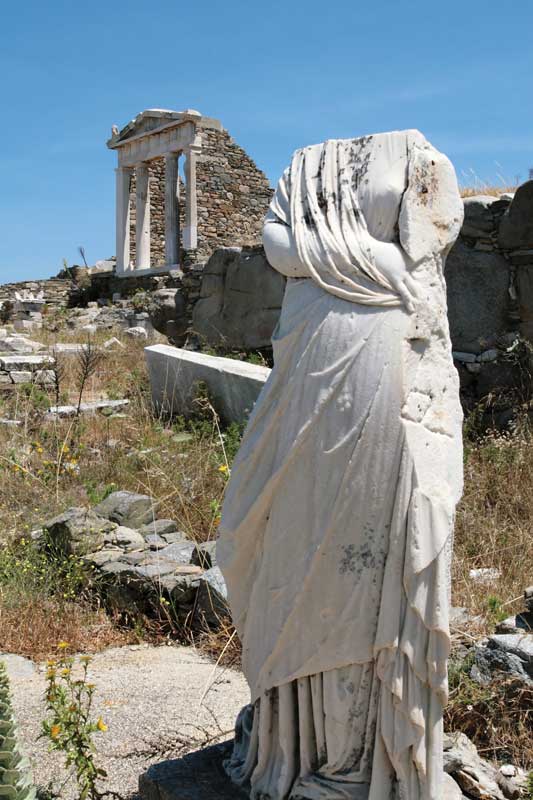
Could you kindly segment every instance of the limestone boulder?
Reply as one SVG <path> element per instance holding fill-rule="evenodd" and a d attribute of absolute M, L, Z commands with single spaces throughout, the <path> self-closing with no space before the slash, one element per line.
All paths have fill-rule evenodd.
<path fill-rule="evenodd" d="M 505 250 L 528 249 L 533 248 L 533 179 L 520 186 L 516 192 L 506 214 L 502 217 L 499 228 L 499 246 Z"/>
<path fill-rule="evenodd" d="M 106 540 L 116 527 L 111 521 L 98 515 L 95 511 L 79 507 L 72 507 L 44 524 L 45 535 L 44 539 L 50 547 L 68 555 L 84 556 L 102 548 Z"/>
<path fill-rule="evenodd" d="M 486 349 L 487 342 L 491 337 L 504 333 L 509 327 L 508 316 L 510 276 L 510 265 L 502 256 L 495 252 L 481 252 L 469 247 L 459 239 L 448 256 L 445 269 L 445 277 L 447 286 L 448 312 L 453 350 L 474 353 L 480 353 Z"/>
<path fill-rule="evenodd" d="M 200 298 L 195 306 L 193 314 L 193 330 L 211 345 L 247 350 L 270 347 L 271 337 L 279 317 L 285 288 L 285 278 L 274 270 L 268 263 L 262 246 L 254 247 L 243 247 L 221 248 L 215 251 L 205 266 L 202 280 Z"/>

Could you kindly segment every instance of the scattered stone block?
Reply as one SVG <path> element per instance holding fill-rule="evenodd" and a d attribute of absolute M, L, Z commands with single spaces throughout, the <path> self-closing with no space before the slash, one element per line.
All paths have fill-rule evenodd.
<path fill-rule="evenodd" d="M 117 491 L 112 493 L 104 500 L 94 508 L 94 513 L 98 515 L 114 522 L 121 526 L 137 529 L 151 520 L 154 514 L 154 502 L 152 498 L 148 496 L 127 491 Z"/>
<path fill-rule="evenodd" d="M 159 559 L 167 559 L 173 561 L 181 565 L 190 565 L 192 556 L 195 550 L 195 544 L 192 542 L 185 542 L 187 541 L 170 544 L 156 552 Z"/>
<path fill-rule="evenodd" d="M 82 403 L 80 406 L 80 413 L 91 413 L 111 411 L 122 408 L 130 404 L 128 399 L 120 400 L 104 400 Z M 75 416 L 78 410 L 76 405 L 62 405 L 60 406 L 51 406 L 47 412 L 47 416 L 52 417 L 64 417 Z"/>
<path fill-rule="evenodd" d="M 206 384 L 216 410 L 226 422 L 236 421 L 241 422 L 246 420 L 260 392 L 270 373 L 268 368 L 232 359 L 217 357 L 176 348 L 166 345 L 155 345 L 144 349 L 150 377 L 153 403 L 159 411 L 172 414 L 185 414 L 190 411 L 192 401 L 196 395 L 198 381 Z"/>
<path fill-rule="evenodd" d="M 214 566 L 216 566 L 216 541 L 208 541 L 195 546 L 191 559 L 191 563 L 199 566 L 207 570 L 211 569 Z"/>
<path fill-rule="evenodd" d="M 83 555 L 83 560 L 89 563 L 101 568 L 104 564 L 116 561 L 121 554 L 121 551 L 116 548 L 112 550 L 106 549 L 90 553 L 84 556 Z"/>
<path fill-rule="evenodd" d="M 157 550 L 165 548 L 168 544 L 166 540 L 157 534 L 149 534 L 144 537 L 146 543 L 150 548 L 152 550 Z"/>
<path fill-rule="evenodd" d="M 61 514 L 46 522 L 43 527 L 47 533 L 50 546 L 57 548 L 67 554 L 84 555 L 101 549 L 105 543 L 106 537 L 116 526 L 110 520 L 98 515 L 96 511 L 78 507 L 72 507 Z"/>
<path fill-rule="evenodd" d="M 176 532 L 166 533 L 161 536 L 167 543 L 172 544 L 178 542 L 182 542 L 187 540 L 186 535 L 181 531 L 174 531 Z"/>
<path fill-rule="evenodd" d="M 444 771 L 453 777 L 463 792 L 469 796 L 486 800 L 505 800 L 497 782 L 497 770 L 488 762 L 481 759 L 474 744 L 468 738 L 465 734 L 460 733 L 444 734 Z"/>
<path fill-rule="evenodd" d="M 135 326 L 124 330 L 124 334 L 131 338 L 136 339 L 148 339 L 148 333 L 146 328 L 139 326 Z"/>
<path fill-rule="evenodd" d="M 42 385 L 51 385 L 55 383 L 55 374 L 53 370 L 37 370 L 33 375 L 33 382 Z"/>
<path fill-rule="evenodd" d="M 13 370 L 9 372 L 9 373 L 12 384 L 19 384 L 28 383 L 32 381 L 32 372 L 29 371 Z"/>
<path fill-rule="evenodd" d="M 106 350 L 110 350 L 125 349 L 125 345 L 116 337 L 112 337 L 103 343 L 103 348 Z"/>
<path fill-rule="evenodd" d="M 0 352 L 10 352 L 24 354 L 34 353 L 44 349 L 44 345 L 38 342 L 32 341 L 21 335 L 13 335 L 0 338 Z"/>
<path fill-rule="evenodd" d="M 19 355 L 9 355 L 0 357 L 0 367 L 8 371 L 18 370 L 33 371 L 44 367 L 52 362 L 53 358 L 43 355 L 21 354 Z"/>
<path fill-rule="evenodd" d="M 145 578 L 157 578 L 174 572 L 179 565 L 178 562 L 175 562 L 164 559 L 149 563 L 145 563 L 132 567 L 132 569 L 136 575 Z"/>
<path fill-rule="evenodd" d="M 141 533 L 132 528 L 120 525 L 106 537 L 106 542 L 107 542 L 121 546 L 127 549 L 136 549 L 144 547 L 146 543 Z"/>
<path fill-rule="evenodd" d="M 177 525 L 173 520 L 163 519 L 159 519 L 157 520 L 153 520 L 139 528 L 139 533 L 143 536 L 147 536 L 151 534 L 162 536 L 165 534 L 177 532 Z"/>

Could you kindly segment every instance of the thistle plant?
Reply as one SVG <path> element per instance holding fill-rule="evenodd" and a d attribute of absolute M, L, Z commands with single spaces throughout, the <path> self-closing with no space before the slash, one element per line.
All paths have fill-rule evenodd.
<path fill-rule="evenodd" d="M 50 749 L 65 754 L 65 768 L 74 770 L 77 783 L 79 800 L 97 800 L 103 796 L 97 788 L 97 781 L 107 777 L 105 770 L 98 767 L 95 762 L 96 748 L 93 741 L 93 734 L 100 732 L 104 732 L 108 729 L 101 717 L 96 720 L 91 717 L 92 705 L 95 687 L 88 679 L 88 668 L 92 658 L 88 656 L 81 656 L 78 661 L 68 655 L 68 644 L 62 641 L 58 646 L 58 658 L 48 660 L 46 674 L 47 686 L 45 698 L 49 716 L 42 724 L 42 736 L 50 739 Z"/>
<path fill-rule="evenodd" d="M 8 678 L 4 663 L 0 662 L 0 798 L 7 798 L 11 800 L 33 800 L 36 796 L 36 791 L 33 785 L 29 763 L 19 750 L 17 738 L 17 730 L 13 716 Z"/>

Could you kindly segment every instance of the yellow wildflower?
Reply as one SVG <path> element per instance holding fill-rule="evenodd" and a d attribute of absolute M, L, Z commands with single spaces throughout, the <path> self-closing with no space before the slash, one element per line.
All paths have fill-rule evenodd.
<path fill-rule="evenodd" d="M 100 717 L 97 722 L 97 727 L 99 731 L 105 732 L 108 730 L 108 726 L 104 723 L 103 719 Z"/>
<path fill-rule="evenodd" d="M 68 677 L 71 673 L 71 672 L 70 668 L 65 668 L 61 670 L 61 675 L 64 677 Z"/>
<path fill-rule="evenodd" d="M 62 641 L 56 646 L 61 650 L 65 650 L 70 646 L 68 642 L 64 641 Z"/>
<path fill-rule="evenodd" d="M 52 725 L 50 730 L 51 738 L 56 739 L 61 731 L 61 726 L 58 724 L 54 725 Z"/>
<path fill-rule="evenodd" d="M 218 471 L 225 474 L 229 472 L 228 466 L 224 464 L 218 467 Z"/>

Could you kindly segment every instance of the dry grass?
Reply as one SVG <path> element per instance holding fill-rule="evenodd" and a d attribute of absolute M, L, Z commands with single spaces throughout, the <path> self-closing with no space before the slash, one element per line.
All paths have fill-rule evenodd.
<path fill-rule="evenodd" d="M 487 687 L 481 687 L 469 678 L 465 671 L 451 688 L 450 701 L 445 711 L 445 723 L 447 730 L 463 732 L 475 743 L 481 756 L 486 759 L 515 764 L 526 770 L 533 769 L 533 689 L 515 681 L 498 681 Z"/>
<path fill-rule="evenodd" d="M 453 569 L 453 604 L 466 607 L 471 613 L 482 615 L 487 631 L 493 629 L 495 618 L 509 616 L 523 607 L 523 590 L 533 582 L 533 568 L 530 556 L 533 537 L 533 442 L 528 432 L 513 437 L 493 434 L 473 445 L 465 443 L 465 486 L 463 498 L 458 509 L 455 538 L 455 555 Z M 490 568 L 498 571 L 499 576 L 485 583 L 471 579 L 469 572 L 476 568 Z"/>
<path fill-rule="evenodd" d="M 135 632 L 123 629 L 116 625 L 103 610 L 97 610 L 89 604 L 74 602 L 59 602 L 54 598 L 43 598 L 30 596 L 13 606 L 0 603 L 0 638 L 3 652 L 16 653 L 37 660 L 43 660 L 55 652 L 60 641 L 67 640 L 75 652 L 94 652 L 110 646 L 119 646 L 138 642 Z"/>
<path fill-rule="evenodd" d="M 460 187 L 460 193 L 463 198 L 479 195 L 499 196 L 505 193 L 514 193 L 518 187 L 516 185 L 510 186 L 503 186 L 505 185 L 498 186 L 482 184 L 472 187 L 465 187 L 467 186 Z"/>
<path fill-rule="evenodd" d="M 123 413 L 106 416 L 101 414 L 43 422 L 43 411 L 55 401 L 54 391 L 28 385 L 18 386 L 0 393 L 0 417 L 21 420 L 20 427 L 0 425 L 0 529 L 3 541 L 19 541 L 52 516 L 73 505 L 92 505 L 117 488 L 148 494 L 154 498 L 154 512 L 159 517 L 171 518 L 194 540 L 207 540 L 215 536 L 226 478 L 219 468 L 225 461 L 224 450 L 231 454 L 236 449 L 239 433 L 236 428 L 224 433 L 222 439 L 209 409 L 200 410 L 200 415 L 191 425 L 180 419 L 171 423 L 154 417 L 151 410 L 142 344 L 127 342 L 127 349 L 106 354 L 88 384 L 85 397 L 128 397 L 130 404 Z M 118 637 L 131 636 L 117 630 L 114 621 L 107 618 L 102 610 L 92 610 L 89 602 L 61 596 L 50 574 L 48 591 L 30 581 L 31 568 L 24 570 L 24 556 L 20 561 L 20 590 L 13 598 L 13 588 L 18 581 L 2 582 L 2 564 L 0 559 L 0 639 L 3 649 L 40 657 L 54 650 L 57 639 L 66 639 L 83 649 L 104 646 Z M 61 391 L 63 400 L 76 400 L 77 394 L 75 358 L 64 357 L 65 368 Z M 155 623 L 154 629 L 168 632 L 163 613 L 161 623 Z M 39 608 L 47 609 L 33 624 L 32 617 Z M 47 629 L 46 618 L 55 621 Z M 10 630 L 18 618 L 17 630 Z"/>

